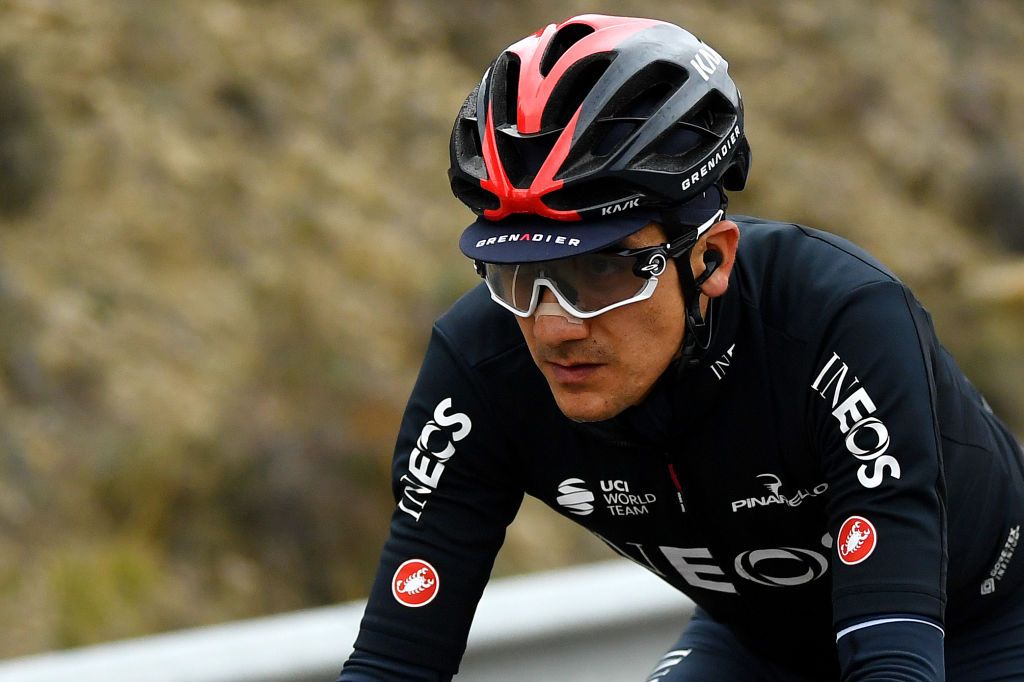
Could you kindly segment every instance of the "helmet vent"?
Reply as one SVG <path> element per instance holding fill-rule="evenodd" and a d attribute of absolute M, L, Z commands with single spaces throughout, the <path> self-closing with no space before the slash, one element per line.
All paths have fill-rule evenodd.
<path fill-rule="evenodd" d="M 532 135 L 521 135 L 507 127 L 496 130 L 496 140 L 499 154 L 505 173 L 512 185 L 518 188 L 529 187 L 547 158 L 558 138 L 557 131 Z"/>
<path fill-rule="evenodd" d="M 598 141 L 594 142 L 592 154 L 596 157 L 604 157 L 611 153 L 639 127 L 641 122 L 621 119 L 596 122 L 593 128 L 594 139 Z"/>
<path fill-rule="evenodd" d="M 466 168 L 479 177 L 484 177 L 483 172 L 482 146 L 478 131 L 476 119 L 465 118 L 458 121 L 455 133 L 460 160 L 472 161 L 472 168 Z"/>
<path fill-rule="evenodd" d="M 594 87 L 610 66 L 610 54 L 600 53 L 579 61 L 573 65 L 560 81 L 552 93 L 542 117 L 542 130 L 560 129 L 565 127 Z"/>
<path fill-rule="evenodd" d="M 608 111 L 603 116 L 624 117 L 647 119 L 660 109 L 685 83 L 689 76 L 688 72 L 680 66 L 662 61 L 657 61 L 652 63 L 631 78 L 619 91 L 612 100 Z"/>
<path fill-rule="evenodd" d="M 515 124 L 517 117 L 518 93 L 521 62 L 518 56 L 510 52 L 505 52 L 499 57 L 494 66 L 491 82 L 491 96 L 495 126 Z"/>
<path fill-rule="evenodd" d="M 737 120 L 736 112 L 732 106 L 718 91 L 712 90 L 692 109 L 692 113 L 683 119 L 682 124 L 690 126 L 717 137 L 722 137 L 729 133 Z"/>
<path fill-rule="evenodd" d="M 547 77 L 557 62 L 572 46 L 585 37 L 595 32 L 594 28 L 588 25 L 580 23 L 574 23 L 562 27 L 551 40 L 540 64 L 540 72 L 543 77 Z"/>
<path fill-rule="evenodd" d="M 453 129 L 450 148 L 453 167 L 457 166 L 462 171 L 477 179 L 482 179 L 486 177 L 485 165 L 482 156 L 482 146 L 478 128 L 477 109 L 477 100 L 479 85 L 466 98 Z"/>
<path fill-rule="evenodd" d="M 645 192 L 618 179 L 608 178 L 601 178 L 593 180 L 581 182 L 548 194 L 543 198 L 543 202 L 553 210 L 579 210 L 611 203 L 630 198 Z"/>
<path fill-rule="evenodd" d="M 584 132 L 575 146 L 579 151 L 570 154 L 558 176 L 587 172 L 597 167 L 629 141 L 635 132 L 665 105 L 687 80 L 688 74 L 684 68 L 664 61 L 655 61 L 636 73 L 602 103 L 601 113 L 593 124 Z"/>
<path fill-rule="evenodd" d="M 621 106 L 613 116 L 597 121 L 593 127 L 593 156 L 604 157 L 613 152 L 639 128 L 642 122 L 649 118 L 678 88 L 677 83 L 661 81 L 652 84 Z M 643 85 L 641 82 L 634 85 Z"/>
<path fill-rule="evenodd" d="M 485 210 L 497 210 L 500 206 L 500 200 L 495 194 L 469 182 L 462 178 L 458 177 L 451 177 L 451 188 L 453 193 L 458 199 L 478 212 Z"/>
<path fill-rule="evenodd" d="M 738 118 L 726 99 L 713 90 L 701 100 L 685 118 L 667 129 L 647 150 L 637 167 L 649 170 L 681 172 L 692 166 L 711 153 L 720 142 L 730 131 Z"/>

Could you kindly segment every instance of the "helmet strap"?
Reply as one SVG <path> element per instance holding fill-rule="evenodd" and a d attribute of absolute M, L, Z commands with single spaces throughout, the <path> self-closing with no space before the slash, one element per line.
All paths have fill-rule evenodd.
<path fill-rule="evenodd" d="M 682 367 L 691 367 L 697 365 L 710 345 L 713 331 L 714 308 L 713 299 L 709 300 L 706 316 L 702 315 L 700 307 L 701 286 L 717 267 L 718 261 L 713 261 L 696 280 L 689 265 L 690 250 L 676 259 L 684 302 L 685 324 L 681 361 Z"/>
<path fill-rule="evenodd" d="M 706 316 L 701 313 L 700 305 L 701 287 L 719 266 L 721 262 L 721 257 L 709 258 L 705 260 L 706 268 L 696 279 L 689 264 L 692 250 L 698 239 L 694 230 L 691 244 L 683 251 L 674 257 L 681 287 L 684 305 L 685 325 L 679 367 L 680 371 L 699 364 L 705 352 L 710 346 L 713 333 L 713 320 L 715 300 L 709 299 Z M 683 225 L 670 209 L 663 212 L 662 224 L 669 236 L 693 229 Z M 726 208 L 728 200 L 726 195 L 722 193 L 722 209 Z M 684 243 L 689 240 L 678 239 Z"/>

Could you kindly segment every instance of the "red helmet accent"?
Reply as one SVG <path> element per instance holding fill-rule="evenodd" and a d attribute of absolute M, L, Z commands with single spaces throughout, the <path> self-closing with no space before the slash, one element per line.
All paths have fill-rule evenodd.
<path fill-rule="evenodd" d="M 520 57 L 521 63 L 517 104 L 517 128 L 521 134 L 540 133 L 542 114 L 550 99 L 552 92 L 570 67 L 583 58 L 600 52 L 610 52 L 626 38 L 642 29 L 661 22 L 646 19 L 613 17 L 591 14 L 572 18 L 558 25 L 551 24 L 532 35 L 510 46 L 506 51 L 514 53 Z M 542 74 L 541 65 L 557 33 L 570 24 L 590 26 L 595 32 L 585 37 L 568 48 L 547 74 Z"/>
<path fill-rule="evenodd" d="M 513 213 L 528 213 L 561 220 L 579 220 L 581 216 L 575 211 L 557 211 L 546 206 L 541 200 L 543 196 L 562 187 L 563 182 L 553 177 L 566 156 L 579 111 L 563 132 L 535 178 L 529 187 L 521 189 L 513 186 L 506 173 L 496 149 L 495 133 L 492 112 L 488 111 L 483 148 L 483 153 L 489 179 L 481 181 L 481 186 L 496 195 L 500 201 L 499 209 L 483 210 L 483 216 L 491 220 L 499 220 Z"/>

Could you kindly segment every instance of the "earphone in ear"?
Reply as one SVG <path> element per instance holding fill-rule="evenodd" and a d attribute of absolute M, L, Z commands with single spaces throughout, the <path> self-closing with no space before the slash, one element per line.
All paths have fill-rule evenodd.
<path fill-rule="evenodd" d="M 694 281 L 695 287 L 699 290 L 703 283 L 706 282 L 722 263 L 723 258 L 721 253 L 716 250 L 708 248 L 703 255 L 703 260 L 706 266 L 704 272 Z"/>

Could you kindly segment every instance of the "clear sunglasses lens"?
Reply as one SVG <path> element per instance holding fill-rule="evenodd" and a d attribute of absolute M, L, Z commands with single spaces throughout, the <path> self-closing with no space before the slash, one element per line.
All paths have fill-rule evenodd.
<path fill-rule="evenodd" d="M 485 279 L 490 289 L 495 296 L 512 308 L 524 314 L 529 312 L 536 271 L 530 264 L 486 264 L 486 270 Z"/>
<path fill-rule="evenodd" d="M 565 301 L 580 313 L 592 313 L 636 297 L 642 293 L 649 280 L 638 276 L 633 271 L 633 259 L 614 255 L 595 253 L 540 263 L 514 264 L 487 264 L 485 278 L 492 292 L 506 304 L 524 314 L 529 312 L 536 280 L 541 277 L 551 283 Z"/>
<path fill-rule="evenodd" d="M 558 262 L 551 275 L 562 294 L 581 312 L 594 312 L 638 296 L 648 281 L 639 277 L 633 273 L 633 259 L 609 254 L 587 254 Z"/>

